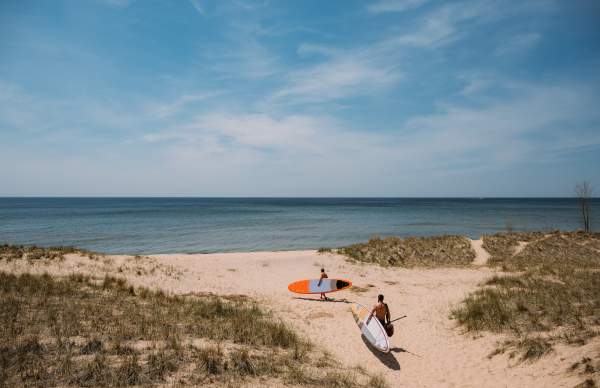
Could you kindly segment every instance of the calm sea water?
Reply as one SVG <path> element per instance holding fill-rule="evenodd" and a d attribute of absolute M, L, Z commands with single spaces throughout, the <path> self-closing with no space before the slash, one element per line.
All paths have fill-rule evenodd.
<path fill-rule="evenodd" d="M 369 239 L 372 235 L 389 236 L 459 234 L 476 237 L 482 234 L 506 230 L 507 223 L 517 230 L 577 229 L 581 226 L 576 198 L 551 199 L 455 199 L 365 198 L 0 198 L 0 243 L 49 245 L 70 245 L 108 253 L 138 253 L 207 252 L 308 249 L 327 246 L 336 247 Z M 600 201 L 596 198 L 592 205 L 592 227 L 600 225 L 600 218 L 594 210 L 600 208 Z"/>

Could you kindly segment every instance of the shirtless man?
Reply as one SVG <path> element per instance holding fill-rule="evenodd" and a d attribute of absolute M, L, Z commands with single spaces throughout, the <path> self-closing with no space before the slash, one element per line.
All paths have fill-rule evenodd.
<path fill-rule="evenodd" d="M 318 284 L 319 288 L 320 287 L 323 280 L 324 279 L 328 278 L 328 276 L 325 272 L 324 268 L 321 268 L 321 272 L 320 277 Z M 320 299 L 327 300 L 329 300 L 328 299 L 324 293 L 321 293 L 320 295 Z"/>
<path fill-rule="evenodd" d="M 387 304 L 383 302 L 384 297 L 381 293 L 378 297 L 378 302 L 374 306 L 366 322 L 367 326 L 374 314 L 378 320 L 379 320 L 384 328 L 390 323 L 390 312 Z"/>

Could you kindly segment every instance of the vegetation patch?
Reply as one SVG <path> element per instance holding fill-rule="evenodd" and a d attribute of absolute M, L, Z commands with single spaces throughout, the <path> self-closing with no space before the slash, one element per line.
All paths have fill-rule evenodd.
<path fill-rule="evenodd" d="M 396 237 L 381 238 L 375 237 L 364 243 L 355 244 L 339 249 L 338 252 L 343 254 L 354 260 L 361 262 L 375 263 L 385 266 L 414 267 L 465 266 L 470 265 L 475 257 L 475 253 L 471 247 L 470 241 L 467 237 L 461 236 L 446 235 L 434 237 L 409 237 L 404 239 Z"/>
<path fill-rule="evenodd" d="M 293 381 L 300 366 L 304 377 L 319 386 L 331 386 L 331 374 L 349 375 L 354 372 L 340 367 L 334 362 L 325 368 L 319 367 L 322 355 L 284 323 L 276 320 L 248 298 L 230 298 L 207 295 L 174 296 L 142 288 L 134 289 L 122 279 L 108 277 L 98 280 L 79 275 L 57 280 L 47 275 L 14 275 L 0 272 L 0 386 L 147 386 L 170 384 L 193 386 L 208 384 L 238 384 L 245 379 L 283 378 Z M 368 386 L 372 380 L 370 375 L 358 373 L 348 386 Z"/>
<path fill-rule="evenodd" d="M 600 334 L 600 252 L 594 248 L 599 238 L 599 234 L 585 234 L 577 232 L 553 232 L 546 235 L 533 235 L 527 246 L 519 254 L 511 254 L 509 249 L 515 245 L 506 241 L 524 241 L 523 235 L 493 236 L 490 245 L 498 248 L 494 252 L 495 264 L 513 273 L 494 277 L 486 281 L 480 289 L 467 296 L 462 305 L 452 312 L 452 316 L 468 331 L 478 331 L 485 330 L 500 333 L 508 333 L 513 338 L 504 343 L 498 353 L 511 349 L 525 359 L 532 360 L 551 352 L 553 344 L 561 342 L 575 346 L 584 344 Z"/>
<path fill-rule="evenodd" d="M 0 260 L 7 260 L 7 261 L 24 259 L 31 260 L 39 260 L 43 259 L 48 260 L 63 260 L 65 254 L 72 254 L 76 253 L 92 257 L 96 254 L 80 249 L 66 246 L 56 247 L 46 247 L 46 248 L 34 246 L 12 245 L 4 244 L 0 246 Z"/>
<path fill-rule="evenodd" d="M 593 247 L 596 242 L 600 240 L 600 234 L 591 234 L 587 237 L 581 233 L 573 232 L 554 232 L 539 239 L 530 242 L 519 254 L 503 256 L 501 260 L 496 260 L 495 264 L 501 266 L 504 271 L 534 271 L 541 274 L 559 275 L 575 270 L 594 269 L 600 267 L 600 251 Z"/>

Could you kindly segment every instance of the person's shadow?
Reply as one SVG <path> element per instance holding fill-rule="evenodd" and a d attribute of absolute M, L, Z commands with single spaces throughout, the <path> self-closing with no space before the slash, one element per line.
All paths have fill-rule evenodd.
<path fill-rule="evenodd" d="M 361 334 L 361 338 L 367 347 L 373 354 L 376 357 L 381 361 L 384 365 L 393 370 L 400 370 L 401 368 L 400 364 L 392 353 L 397 352 L 405 352 L 406 350 L 399 348 L 392 348 L 389 353 L 384 353 L 378 350 L 366 339 L 364 335 Z"/>
<path fill-rule="evenodd" d="M 327 300 L 314 298 L 302 297 L 292 297 L 295 299 L 310 301 L 317 302 L 322 302 L 341 303 L 352 303 L 352 302 L 345 299 L 338 299 L 328 298 Z"/>

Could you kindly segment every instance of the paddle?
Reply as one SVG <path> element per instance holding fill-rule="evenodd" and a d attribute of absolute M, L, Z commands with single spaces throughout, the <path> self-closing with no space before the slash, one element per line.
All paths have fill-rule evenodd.
<path fill-rule="evenodd" d="M 406 315 L 403 316 L 390 321 L 389 323 L 391 323 L 404 318 L 408 316 Z"/>

